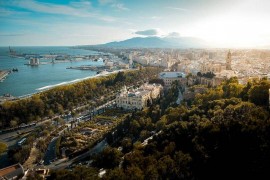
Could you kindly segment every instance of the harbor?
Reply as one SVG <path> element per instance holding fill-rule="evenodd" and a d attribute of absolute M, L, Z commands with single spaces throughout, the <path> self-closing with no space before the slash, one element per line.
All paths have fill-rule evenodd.
<path fill-rule="evenodd" d="M 102 66 L 104 63 L 101 61 L 95 61 L 94 57 L 99 57 L 100 53 L 94 51 L 77 49 L 73 49 L 69 47 L 14 47 L 11 49 L 16 49 L 16 54 L 29 54 L 50 55 L 54 56 L 62 54 L 68 55 L 72 57 L 93 57 L 93 60 L 88 58 L 81 60 L 77 58 L 71 61 L 67 59 L 65 60 L 54 60 L 54 63 L 52 63 L 52 59 L 46 58 L 39 58 L 39 62 L 34 60 L 32 63 L 38 63 L 38 65 L 24 65 L 29 63 L 30 59 L 26 59 L 23 57 L 11 56 L 9 51 L 9 47 L 0 47 L 0 68 L 1 72 L 0 95 L 9 94 L 15 97 L 19 97 L 39 92 L 39 88 L 50 87 L 57 84 L 64 84 L 71 81 L 82 79 L 88 77 L 94 76 L 97 74 L 96 71 L 73 71 L 66 69 L 67 67 L 74 66 L 90 65 L 95 66 Z M 8 98 L 5 95 L 4 99 Z M 13 69 L 19 71 L 12 71 Z"/>
<path fill-rule="evenodd" d="M 4 100 L 9 99 L 24 98 L 48 89 L 58 86 L 80 81 L 89 78 L 103 75 L 123 69 L 129 69 L 130 67 L 128 63 L 123 61 L 121 58 L 112 54 L 98 52 L 89 50 L 79 49 L 75 49 L 68 47 L 21 47 L 11 48 L 12 54 L 10 52 L 9 47 L 2 47 L 0 50 L 0 68 L 1 72 L 0 95 Z M 33 57 L 29 57 L 31 53 Z M 17 57 L 19 53 L 21 56 Z M 35 53 L 36 57 L 34 57 Z"/>

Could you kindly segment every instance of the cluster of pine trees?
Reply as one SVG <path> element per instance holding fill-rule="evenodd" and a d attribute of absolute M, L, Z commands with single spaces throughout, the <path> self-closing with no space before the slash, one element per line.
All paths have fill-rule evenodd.
<path fill-rule="evenodd" d="M 4 127 L 16 127 L 23 123 L 27 124 L 32 121 L 39 121 L 46 117 L 51 117 L 57 114 L 63 114 L 66 110 L 72 111 L 72 109 L 78 106 L 87 104 L 94 107 L 106 102 L 100 101 L 100 96 L 108 96 L 120 89 L 124 85 L 131 85 L 135 84 L 134 79 L 139 80 L 145 80 L 150 79 L 156 76 L 162 69 L 148 67 L 140 70 L 136 70 L 124 72 L 121 72 L 104 77 L 94 78 L 86 80 L 73 84 L 57 87 L 47 91 L 34 95 L 30 98 L 18 100 L 13 102 L 8 101 L 0 105 L 0 129 Z M 107 99 L 104 97 L 104 101 Z"/>
<path fill-rule="evenodd" d="M 142 111 L 134 113 L 124 121 L 118 129 L 116 133 L 118 137 L 112 137 L 117 141 L 112 141 L 109 146 L 100 154 L 94 158 L 93 166 L 92 168 L 80 166 L 75 168 L 73 173 L 65 170 L 53 172 L 52 177 L 56 179 L 65 179 L 72 176 L 75 179 L 97 177 L 99 168 L 106 168 L 106 174 L 102 177 L 105 179 L 231 179 L 235 178 L 248 179 L 254 178 L 261 179 L 266 177 L 270 178 L 269 168 L 270 160 L 270 121 L 268 103 L 270 83 L 266 79 L 251 81 L 244 86 L 239 84 L 235 77 L 226 81 L 218 87 L 209 89 L 206 93 L 197 95 L 191 106 L 183 105 L 177 106 L 173 103 L 168 105 L 164 112 L 161 110 L 162 102 L 167 102 L 168 98 L 173 98 L 166 95 L 159 101 Z M 146 138 L 152 136 L 145 145 L 142 143 Z M 122 147 L 122 151 L 119 151 L 118 147 Z M 169 92 L 171 95 L 175 92 Z"/>

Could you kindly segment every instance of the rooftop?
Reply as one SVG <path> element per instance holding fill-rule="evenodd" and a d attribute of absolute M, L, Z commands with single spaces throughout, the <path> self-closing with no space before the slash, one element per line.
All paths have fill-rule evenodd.
<path fill-rule="evenodd" d="M 162 72 L 158 75 L 162 78 L 185 78 L 186 74 L 182 72 Z"/>
<path fill-rule="evenodd" d="M 24 170 L 22 166 L 20 165 L 22 164 L 14 164 L 14 165 L 6 167 L 2 169 L 0 169 L 0 179 L 2 178 L 11 179 L 16 177 L 23 176 L 24 174 Z"/>

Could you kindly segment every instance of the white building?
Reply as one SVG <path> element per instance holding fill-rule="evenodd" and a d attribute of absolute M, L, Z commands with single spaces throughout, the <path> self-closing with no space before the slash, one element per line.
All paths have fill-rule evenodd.
<path fill-rule="evenodd" d="M 37 58 L 31 58 L 29 63 L 32 67 L 33 66 L 39 65 L 39 59 Z"/>
<path fill-rule="evenodd" d="M 171 86 L 172 82 L 177 81 L 182 85 L 185 85 L 187 81 L 185 73 L 181 72 L 162 72 L 159 74 L 159 78 L 163 80 L 164 82 L 165 87 L 167 87 L 167 88 Z"/>
<path fill-rule="evenodd" d="M 122 91 L 116 98 L 116 103 L 117 107 L 121 107 L 125 109 L 141 109 L 148 105 L 147 104 L 148 100 L 152 101 L 152 99 L 157 99 L 155 98 L 159 97 L 162 87 L 161 85 L 151 84 L 153 85 L 147 84 L 143 84 L 139 89 L 130 91 L 128 91 L 125 86 Z"/>

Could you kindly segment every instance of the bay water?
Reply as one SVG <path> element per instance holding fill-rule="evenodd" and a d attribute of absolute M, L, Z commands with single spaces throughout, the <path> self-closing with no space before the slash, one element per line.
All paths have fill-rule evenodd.
<path fill-rule="evenodd" d="M 0 47 L 0 70 L 10 70 L 14 68 L 18 68 L 18 72 L 14 72 L 10 73 L 4 81 L 0 83 L 0 96 L 7 93 L 17 97 L 38 92 L 45 89 L 59 85 L 62 85 L 77 81 L 91 77 L 96 75 L 96 71 L 85 70 L 65 69 L 68 67 L 80 66 L 85 65 L 89 65 L 98 66 L 103 65 L 103 62 L 99 62 L 88 60 L 77 61 L 73 61 L 51 64 L 44 64 L 36 66 L 32 66 L 24 65 L 30 61 L 24 58 L 14 57 L 9 56 L 9 47 Z M 25 53 L 30 55 L 30 53 L 43 55 L 46 54 L 55 54 L 78 55 L 97 55 L 100 53 L 93 51 L 80 49 L 76 49 L 69 47 L 11 47 L 19 54 Z"/>

